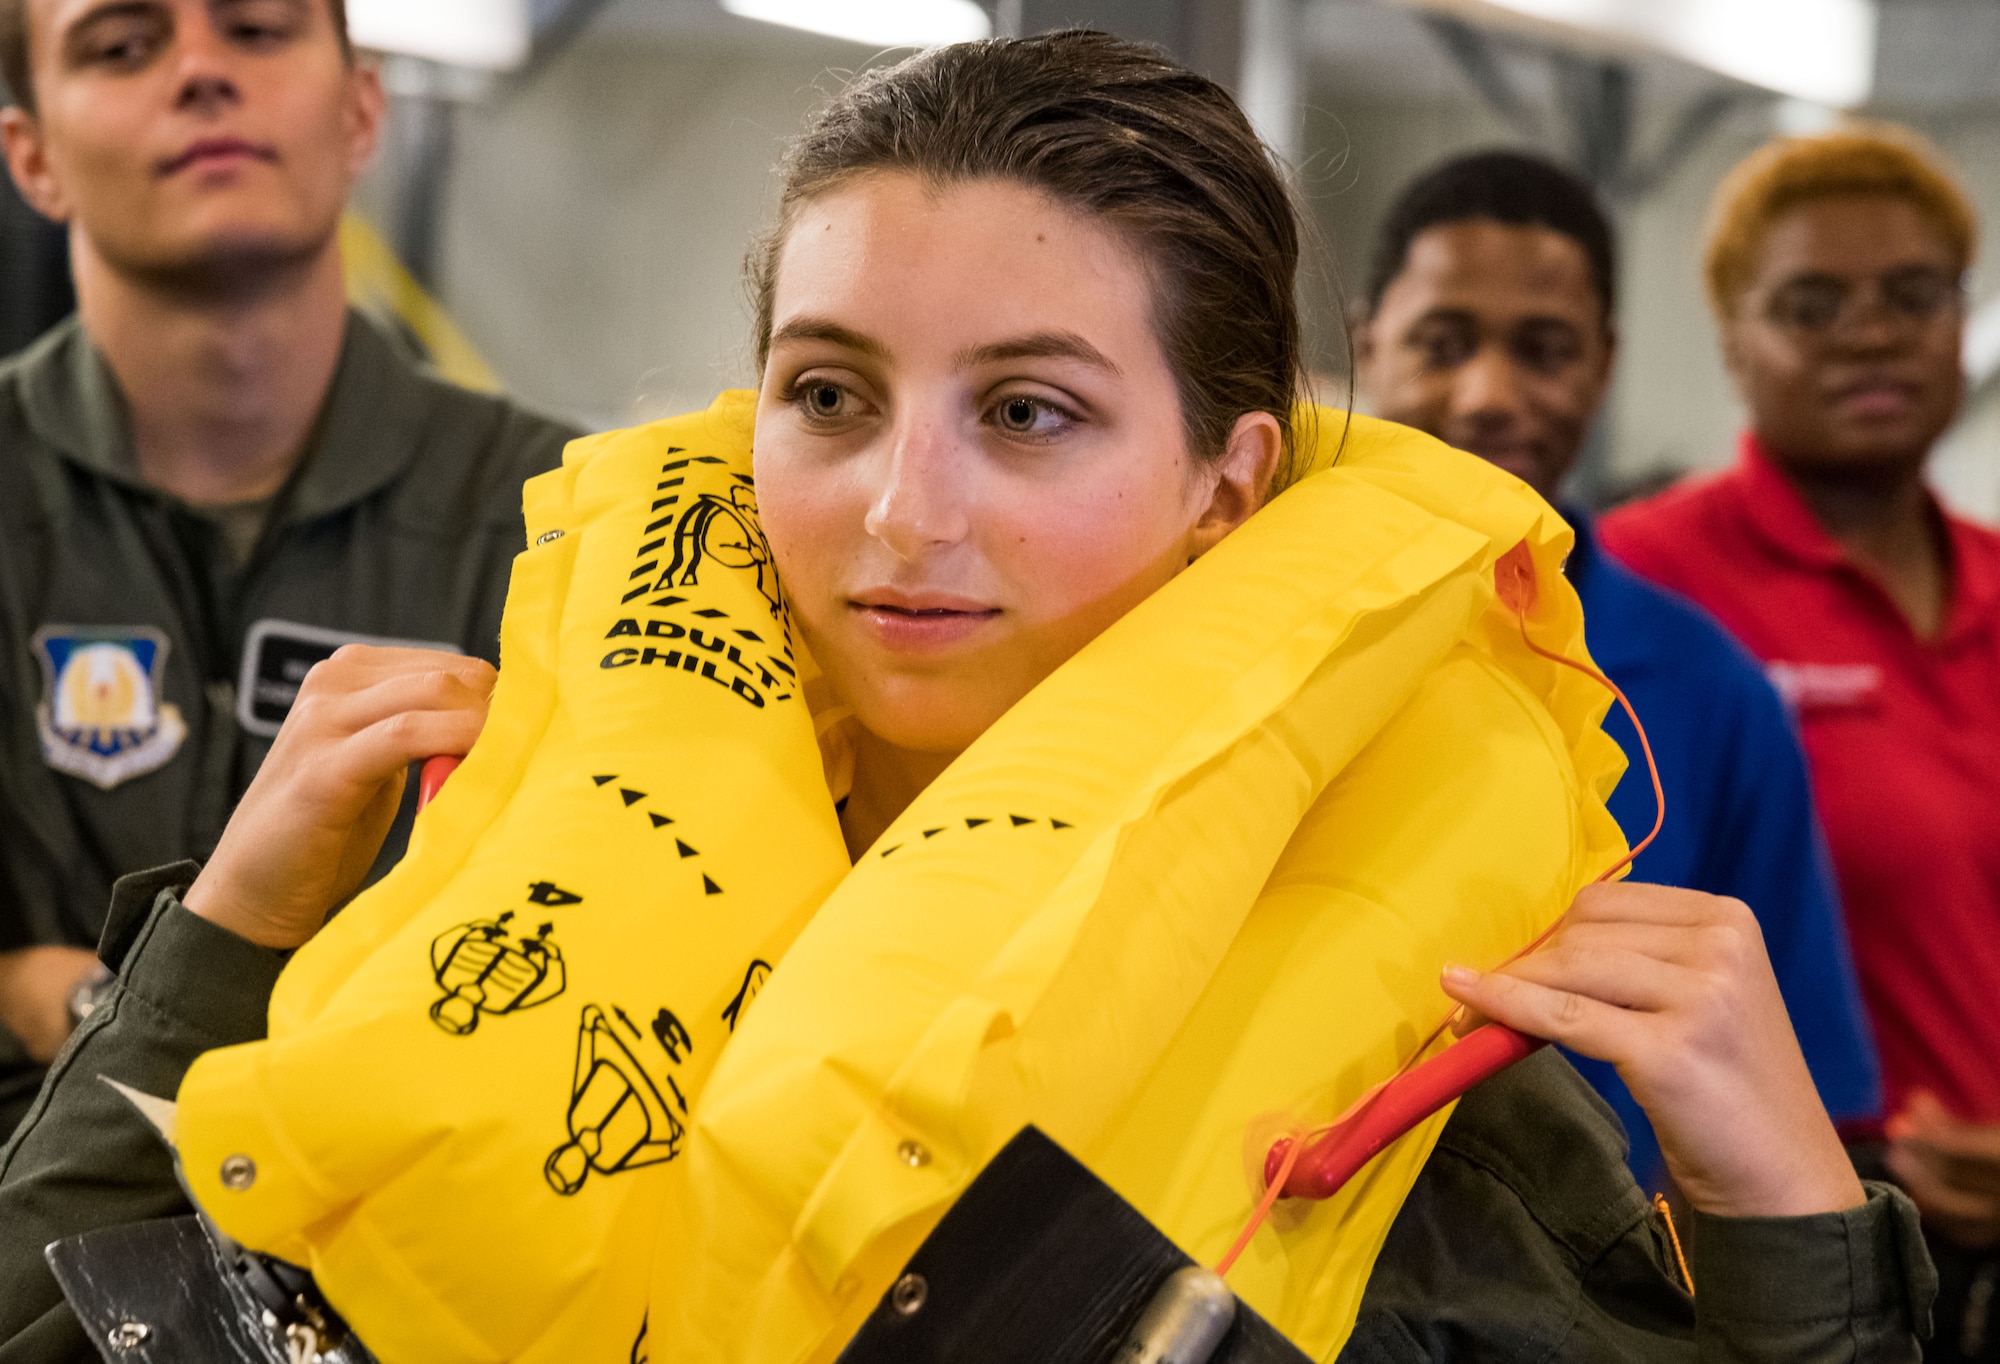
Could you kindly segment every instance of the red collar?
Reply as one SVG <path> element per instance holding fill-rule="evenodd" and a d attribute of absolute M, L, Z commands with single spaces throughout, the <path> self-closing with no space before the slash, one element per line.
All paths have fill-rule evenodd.
<path fill-rule="evenodd" d="M 1754 530 L 1768 545 L 1805 566 L 1823 569 L 1844 569 L 1865 579 L 1879 591 L 1872 574 L 1852 560 L 1836 540 L 1827 533 L 1753 432 L 1745 432 L 1740 441 L 1739 473 L 1744 494 L 1742 506 Z M 1996 554 L 1991 534 L 1951 514 L 1931 495 L 1931 506 L 1945 528 L 1952 593 L 1945 628 L 1936 643 L 1951 643 L 1969 632 L 1991 627 L 2000 611 L 2000 554 Z"/>

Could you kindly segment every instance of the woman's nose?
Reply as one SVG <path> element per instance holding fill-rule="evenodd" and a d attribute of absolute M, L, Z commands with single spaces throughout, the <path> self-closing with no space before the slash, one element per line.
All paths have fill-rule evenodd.
<path fill-rule="evenodd" d="M 893 432 L 881 468 L 881 482 L 872 499 L 865 525 L 867 532 L 906 562 L 964 539 L 970 527 L 965 500 L 969 453 L 959 450 L 950 427 L 936 420 L 914 417 L 899 423 Z"/>

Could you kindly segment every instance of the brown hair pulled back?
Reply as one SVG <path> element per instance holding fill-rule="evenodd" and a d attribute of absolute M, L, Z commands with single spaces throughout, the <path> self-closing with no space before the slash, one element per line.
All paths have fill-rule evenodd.
<path fill-rule="evenodd" d="M 1225 89 L 1149 48 L 1094 31 L 1069 30 L 1023 39 L 994 39 L 942 47 L 858 77 L 815 116 L 785 155 L 779 227 L 753 249 L 748 269 L 754 299 L 758 366 L 768 358 L 777 256 L 800 206 L 866 173 L 913 172 L 942 186 L 981 178 L 1014 181 L 1113 227 L 1131 243 L 1156 281 L 1152 322 L 1177 383 L 1189 447 L 1197 458 L 1219 458 L 1238 416 L 1267 411 L 1283 426 L 1290 465 L 1293 409 L 1302 393 L 1301 327 L 1294 286 L 1300 251 L 1299 222 L 1280 167 Z"/>

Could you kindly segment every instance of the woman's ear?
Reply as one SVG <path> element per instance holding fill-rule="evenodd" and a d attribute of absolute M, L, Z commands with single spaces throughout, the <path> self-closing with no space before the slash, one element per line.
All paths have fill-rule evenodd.
<path fill-rule="evenodd" d="M 1277 418 L 1269 412 L 1255 411 L 1241 415 L 1233 426 L 1221 455 L 1212 467 L 1214 480 L 1208 505 L 1191 530 L 1192 556 L 1200 556 L 1248 519 L 1265 502 L 1283 454 L 1284 436 Z"/>

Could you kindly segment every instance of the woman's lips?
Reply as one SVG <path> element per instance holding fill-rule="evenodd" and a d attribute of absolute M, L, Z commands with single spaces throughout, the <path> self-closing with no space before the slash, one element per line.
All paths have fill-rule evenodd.
<path fill-rule="evenodd" d="M 1892 417 L 1905 415 L 1916 405 L 1918 398 L 1917 386 L 1895 381 L 1871 381 L 1845 386 L 1835 392 L 1835 403 L 1849 415 L 1863 417 Z"/>
<path fill-rule="evenodd" d="M 1000 615 L 1000 609 L 959 598 L 910 597 L 901 594 L 871 595 L 867 598 L 850 600 L 849 607 L 883 646 L 902 652 L 945 648 L 971 637 Z"/>

